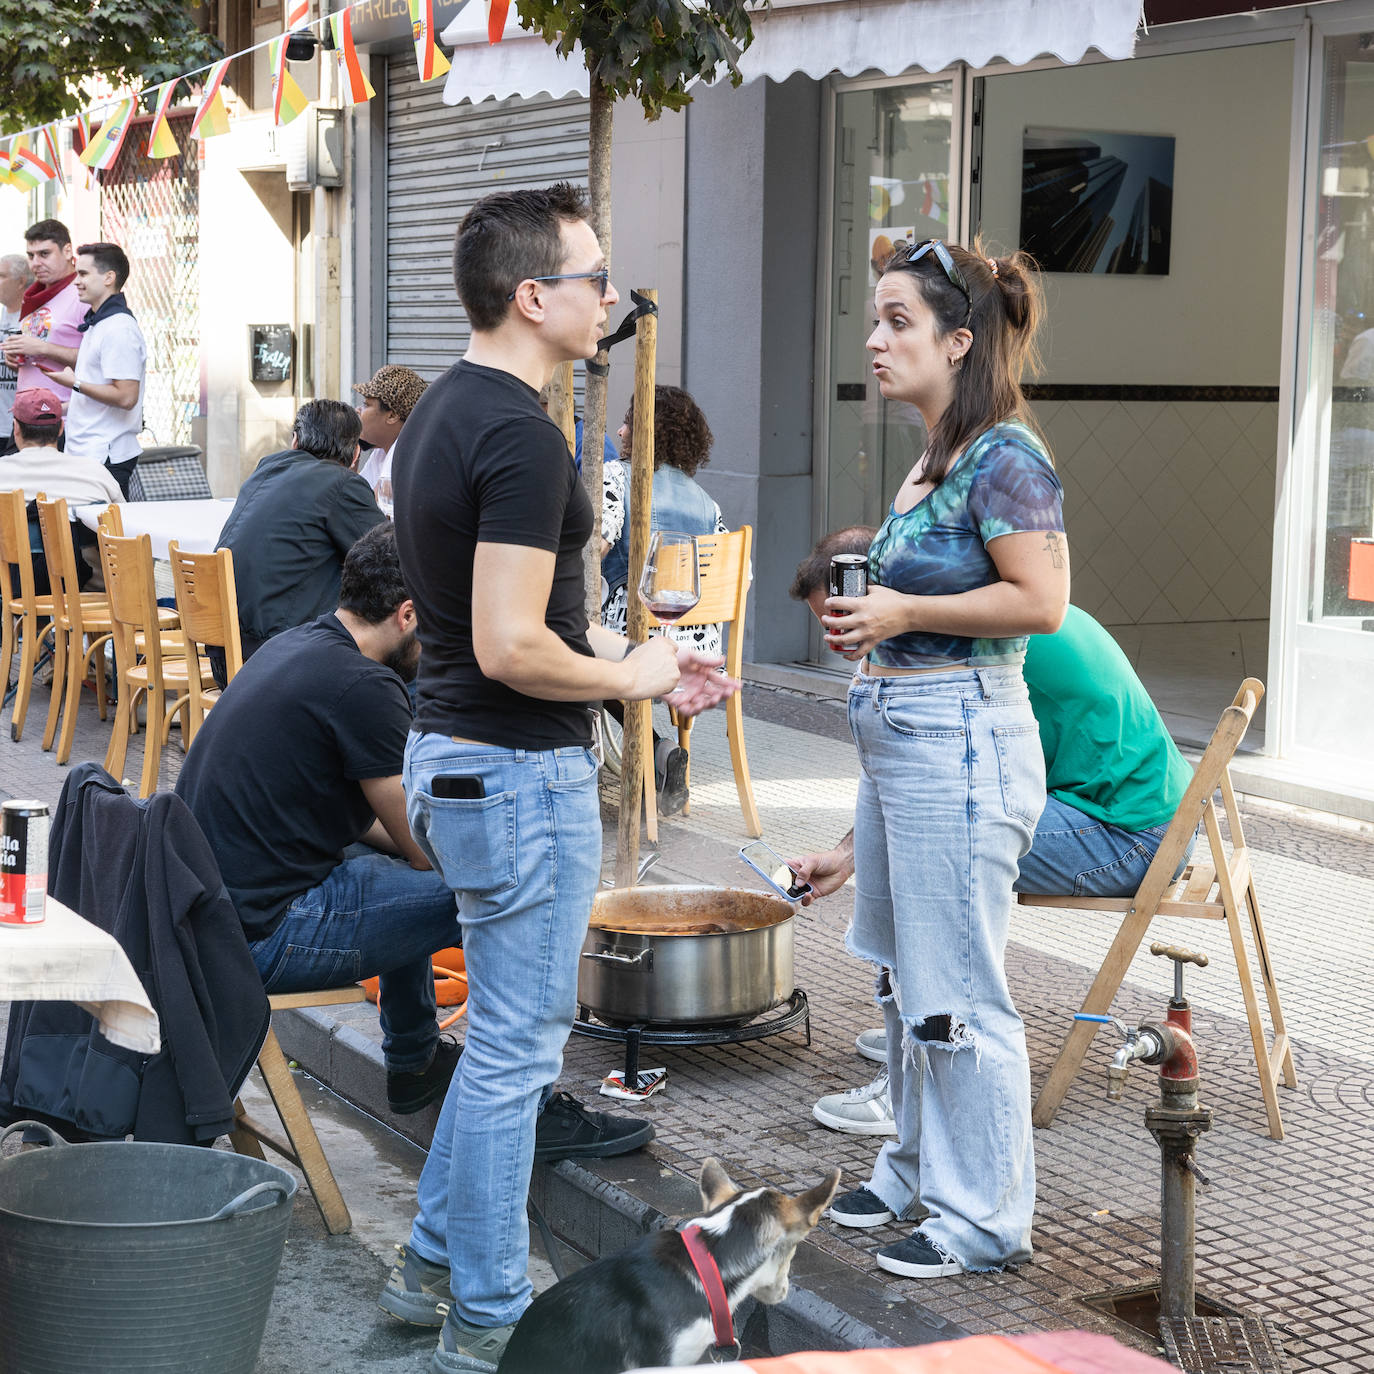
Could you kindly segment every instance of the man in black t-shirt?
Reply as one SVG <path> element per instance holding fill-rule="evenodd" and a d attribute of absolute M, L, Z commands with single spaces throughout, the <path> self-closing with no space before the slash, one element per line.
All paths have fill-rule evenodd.
<path fill-rule="evenodd" d="M 461 943 L 454 894 L 417 846 L 407 823 L 400 771 L 411 714 L 405 683 L 413 678 L 419 652 L 414 610 L 401 573 L 391 523 L 376 526 L 353 546 L 343 564 L 338 610 L 275 637 L 235 676 L 195 737 L 176 786 L 207 836 L 269 993 L 330 988 L 380 974 L 379 1005 L 391 1111 L 401 1114 L 418 1111 L 443 1093 L 458 1058 L 458 1046 L 438 1033 L 430 954 Z"/>
<path fill-rule="evenodd" d="M 459 229 L 454 255 L 456 284 L 473 330 L 469 351 L 415 405 L 392 459 L 399 547 L 423 642 L 416 720 L 407 746 L 405 784 L 411 825 L 419 843 L 460 897 L 470 998 L 464 1056 L 452 1081 L 419 1184 L 417 1219 L 382 1296 L 382 1306 L 410 1321 L 443 1326 L 432 1370 L 493 1370 L 513 1326 L 530 1300 L 525 1202 L 533 1159 L 613 1154 L 651 1137 L 646 1127 L 582 1110 L 566 1096 L 553 1097 L 535 1130 L 540 1105 L 558 1075 L 575 1008 L 578 957 L 600 875 L 601 832 L 590 704 L 609 696 L 638 701 L 674 691 L 673 705 L 690 715 L 721 700 L 736 686 L 712 670 L 721 661 L 681 650 L 660 636 L 638 647 L 586 620 L 582 552 L 593 531 L 593 513 L 561 433 L 540 407 L 537 395 L 562 360 L 593 357 L 610 306 L 618 301 L 581 192 L 567 185 L 491 195 L 472 208 Z"/>

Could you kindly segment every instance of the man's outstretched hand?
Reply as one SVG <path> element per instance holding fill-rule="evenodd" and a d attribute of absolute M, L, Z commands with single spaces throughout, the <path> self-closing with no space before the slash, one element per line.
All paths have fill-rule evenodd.
<path fill-rule="evenodd" d="M 715 706 L 740 690 L 742 683 L 716 671 L 725 661 L 720 655 L 705 655 L 684 647 L 678 647 L 679 680 L 677 687 L 663 696 L 662 700 L 682 716 L 691 717 Z"/>

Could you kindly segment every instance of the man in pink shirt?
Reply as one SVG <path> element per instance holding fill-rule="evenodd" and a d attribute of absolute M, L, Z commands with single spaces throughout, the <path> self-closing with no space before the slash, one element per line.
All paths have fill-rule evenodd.
<path fill-rule="evenodd" d="M 77 293 L 75 282 L 75 262 L 70 233 L 64 224 L 54 219 L 38 221 L 26 231 L 26 254 L 34 279 L 25 292 L 20 309 L 20 334 L 4 339 L 5 361 L 18 368 L 17 389 L 46 388 L 56 393 L 65 405 L 70 396 L 70 388 L 53 382 L 48 373 L 75 364 L 81 336 L 78 329 L 88 309 Z"/>

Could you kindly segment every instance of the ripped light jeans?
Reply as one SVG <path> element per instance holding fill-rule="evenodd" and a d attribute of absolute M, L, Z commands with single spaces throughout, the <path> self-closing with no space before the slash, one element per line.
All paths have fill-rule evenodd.
<path fill-rule="evenodd" d="M 932 1243 L 971 1270 L 990 1270 L 1029 1259 L 1035 1192 L 1028 1057 L 1023 1024 L 1007 990 L 1004 956 L 1019 860 L 1027 853 L 1045 796 L 1043 753 L 1019 665 L 900 677 L 857 676 L 849 692 L 849 718 L 862 769 L 855 823 L 856 899 L 848 949 L 879 967 L 878 998 L 885 1014 L 892 1104 L 899 1138 L 882 1146 L 868 1187 L 900 1217 L 928 1210 L 919 1228 Z"/>

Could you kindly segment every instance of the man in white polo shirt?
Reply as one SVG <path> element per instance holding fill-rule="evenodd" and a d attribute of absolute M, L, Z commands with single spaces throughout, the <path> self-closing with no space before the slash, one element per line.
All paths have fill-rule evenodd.
<path fill-rule="evenodd" d="M 130 478 L 140 455 L 141 404 L 146 368 L 146 343 L 122 292 L 130 271 L 127 255 L 116 245 L 102 242 L 82 245 L 76 254 L 76 284 L 79 297 L 88 308 L 80 327 L 81 340 L 74 368 L 64 368 L 51 372 L 51 381 L 72 390 L 66 422 L 66 450 L 105 464 L 127 498 Z"/>

